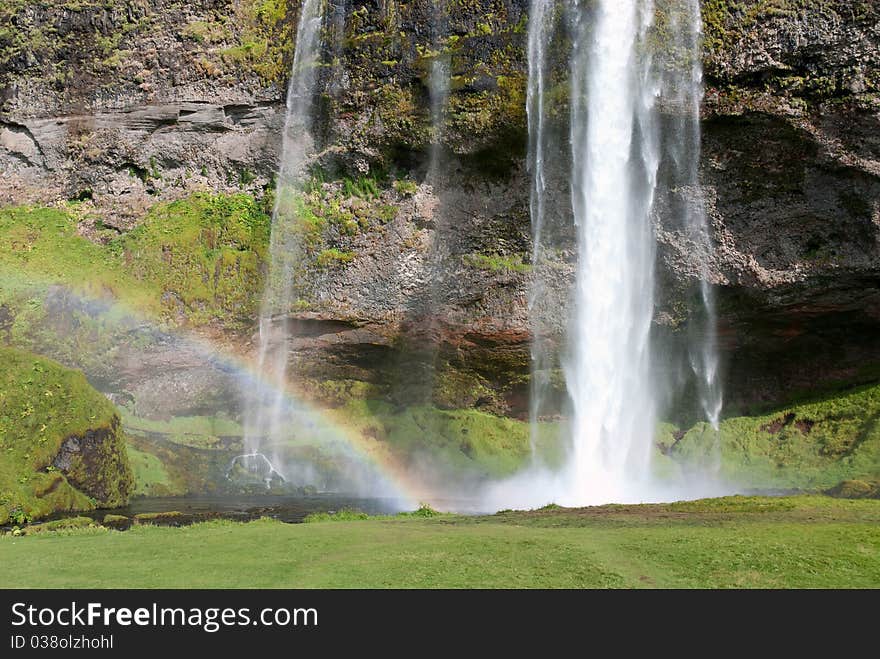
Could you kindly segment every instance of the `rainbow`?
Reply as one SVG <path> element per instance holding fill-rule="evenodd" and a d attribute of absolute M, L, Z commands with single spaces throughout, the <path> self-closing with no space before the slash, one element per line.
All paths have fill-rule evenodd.
<path fill-rule="evenodd" d="M 321 409 L 302 397 L 289 380 L 280 386 L 266 378 L 250 360 L 227 352 L 206 338 L 175 332 L 177 336 L 183 338 L 203 353 L 205 357 L 222 364 L 225 369 L 235 372 L 237 378 L 248 386 L 258 386 L 282 393 L 286 404 L 318 426 L 329 439 L 341 441 L 362 463 L 376 469 L 384 482 L 375 491 L 362 493 L 366 495 L 376 495 L 397 500 L 409 507 L 422 503 L 436 503 L 434 495 L 412 476 L 404 463 L 385 446 L 340 421 L 333 413 Z"/>
<path fill-rule="evenodd" d="M 289 381 L 280 386 L 268 380 L 249 359 L 232 353 L 210 339 L 185 330 L 163 326 L 116 298 L 109 299 L 105 296 L 94 296 L 49 279 L 38 281 L 31 277 L 24 286 L 20 273 L 4 273 L 4 282 L 21 292 L 38 290 L 44 287 L 57 287 L 100 310 L 95 316 L 122 326 L 134 323 L 141 327 L 149 327 L 183 342 L 185 346 L 209 363 L 217 365 L 224 371 L 233 375 L 243 386 L 267 388 L 272 391 L 281 393 L 286 405 L 308 418 L 311 423 L 320 428 L 322 436 L 342 443 L 357 460 L 380 477 L 369 491 L 357 492 L 365 496 L 376 496 L 394 501 L 402 509 L 411 508 L 422 502 L 434 505 L 438 502 L 434 495 L 410 473 L 403 461 L 392 453 L 388 446 L 364 435 L 355 428 L 347 426 L 331 412 L 319 408 L 301 396 Z"/>

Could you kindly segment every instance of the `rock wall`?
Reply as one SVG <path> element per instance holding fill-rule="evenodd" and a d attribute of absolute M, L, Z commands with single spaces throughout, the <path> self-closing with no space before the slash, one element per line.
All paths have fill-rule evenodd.
<path fill-rule="evenodd" d="M 321 152 L 312 164 L 330 179 L 317 185 L 313 205 L 335 209 L 314 253 L 323 266 L 310 268 L 297 321 L 302 331 L 291 347 L 302 372 L 320 378 L 386 381 L 395 373 L 397 391 L 411 392 L 430 370 L 455 383 L 448 401 L 441 385 L 426 393 L 442 404 L 481 404 L 494 411 L 522 414 L 528 361 L 529 186 L 524 164 L 527 0 L 448 0 L 446 34 L 439 42 L 432 34 L 433 2 L 331 0 L 328 5 L 319 99 Z M 707 0 L 703 4 L 707 90 L 704 114 L 703 189 L 691 192 L 707 199 L 716 245 L 711 274 L 718 287 L 729 399 L 736 403 L 770 402 L 818 382 L 874 378 L 880 357 L 880 25 L 875 1 Z M 15 0 L 0 10 L 0 167 L 3 203 L 83 201 L 101 214 L 104 224 L 125 232 L 157 200 L 179 197 L 198 189 L 266 191 L 277 165 L 285 83 L 299 3 L 280 0 L 131 0 L 111 6 L 95 1 L 49 3 Z M 675 338 L 687 319 L 678 294 L 695 271 L 687 244 L 661 213 L 657 225 L 664 296 L 658 312 L 658 331 Z M 429 69 L 439 58 L 452 76 L 441 126 L 431 125 Z M 389 183 L 365 206 L 341 193 L 342 179 L 371 175 L 390 172 Z M 570 269 L 563 254 L 557 297 L 548 300 L 563 326 Z M 551 88 L 564 126 L 567 86 L 561 78 Z M 566 213 L 567 185 L 556 180 L 560 215 Z M 351 217 L 362 226 L 357 232 L 344 230 Z M 330 202 L 343 197 L 342 211 Z M 671 0 L 659 12 L 675 10 Z"/>

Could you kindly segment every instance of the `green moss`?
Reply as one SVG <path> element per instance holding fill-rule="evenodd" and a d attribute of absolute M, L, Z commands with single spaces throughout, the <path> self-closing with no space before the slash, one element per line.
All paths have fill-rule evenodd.
<path fill-rule="evenodd" d="M 471 372 L 464 372 L 449 368 L 439 369 L 435 376 L 434 388 L 432 397 L 435 404 L 442 409 L 466 409 L 474 407 L 481 402 L 487 404 L 495 399 L 495 393 L 481 377 Z"/>
<path fill-rule="evenodd" d="M 135 2 L 127 1 L 125 12 L 114 12 L 115 25 L 113 32 L 103 33 L 104 25 L 98 21 L 91 23 L 79 22 L 77 30 L 57 30 L 54 20 L 44 24 L 33 19 L 40 13 L 29 11 L 35 3 L 23 0 L 5 0 L 0 6 L 0 71 L 14 71 L 21 67 L 13 62 L 27 62 L 28 67 L 37 70 L 38 77 L 47 82 L 54 81 L 64 84 L 68 81 L 72 62 L 81 73 L 105 74 L 115 66 L 111 63 L 128 51 L 122 49 L 126 38 L 135 31 L 147 29 L 152 22 L 144 7 Z M 69 18 L 64 14 L 95 10 L 113 11 L 118 3 L 107 0 L 65 0 L 51 4 L 63 20 Z"/>
<path fill-rule="evenodd" d="M 163 524 L 167 524 L 172 523 L 184 517 L 184 514 L 178 511 L 167 511 L 169 512 L 149 513 L 136 514 L 133 518 L 134 525 Z"/>
<path fill-rule="evenodd" d="M 392 453 L 405 460 L 421 456 L 459 476 L 505 476 L 514 473 L 531 458 L 530 431 L 527 423 L 474 410 L 443 410 L 428 406 L 414 406 L 401 410 L 384 401 L 370 400 L 353 400 L 340 409 L 338 416 L 341 422 L 367 436 L 382 441 Z"/>
<path fill-rule="evenodd" d="M 35 519 L 60 510 L 89 510 L 97 504 L 114 506 L 126 502 L 132 486 L 132 478 L 115 410 L 107 399 L 90 387 L 81 373 L 67 369 L 54 362 L 19 350 L 0 348 L 0 361 L 5 365 L 0 375 L 0 523 L 10 519 Z M 86 435 L 97 435 L 101 441 L 96 450 L 74 454 L 66 474 L 53 464 L 66 439 L 76 437 L 85 448 Z"/>
<path fill-rule="evenodd" d="M 41 304 L 50 286 L 59 284 L 86 298 L 118 304 L 171 324 L 198 326 L 216 324 L 235 331 L 252 325 L 262 286 L 262 269 L 268 244 L 270 220 L 253 197 L 246 195 L 196 195 L 176 202 L 155 206 L 138 228 L 101 246 L 78 236 L 76 209 L 10 208 L 0 210 L 0 271 L 7 284 L 0 293 L 0 304 L 6 304 L 17 318 L 16 332 L 24 345 L 33 345 L 32 334 L 43 318 Z"/>
<path fill-rule="evenodd" d="M 281 85 L 288 74 L 289 64 L 292 53 L 291 46 L 295 29 L 292 13 L 295 4 L 280 0 L 242 0 L 236 7 L 236 16 L 234 24 L 238 29 L 237 38 L 239 44 L 224 49 L 219 53 L 224 62 L 242 66 L 257 73 L 265 83 Z"/>
<path fill-rule="evenodd" d="M 362 122 L 351 139 L 368 141 L 377 150 L 376 159 L 383 165 L 393 165 L 405 152 L 426 151 L 439 137 L 445 147 L 459 154 L 470 154 L 510 143 L 513 135 L 525 132 L 525 20 L 511 21 L 508 4 L 490 0 L 478 3 L 465 2 L 448 5 L 447 12 L 460 18 L 454 33 L 438 41 L 427 31 L 411 29 L 425 19 L 423 3 L 391 3 L 379 6 L 363 6 L 352 13 L 345 25 L 341 63 L 350 74 L 353 86 L 346 95 L 330 100 L 331 111 L 338 116 L 354 114 L 372 115 L 376 121 Z M 452 77 L 452 87 L 444 113 L 444 127 L 435 131 L 425 92 L 430 86 L 431 71 L 438 59 L 448 63 Z M 518 137 L 513 140 L 521 146 L 524 141 Z M 378 136 L 375 126 L 382 126 Z"/>
<path fill-rule="evenodd" d="M 810 29 L 813 16 L 822 16 L 825 21 L 831 20 L 838 24 L 869 26 L 876 17 L 876 10 L 867 2 L 840 3 L 827 0 L 705 0 L 701 3 L 707 71 L 720 85 L 721 99 L 729 105 L 760 106 L 766 99 L 766 92 L 794 97 L 791 104 L 808 110 L 811 103 L 849 96 L 846 81 L 847 72 L 831 70 L 828 65 L 798 58 L 783 71 L 771 72 L 761 76 L 760 82 L 751 84 L 751 90 L 757 98 L 751 99 L 735 86 L 735 80 L 727 78 L 720 63 L 734 60 L 743 40 L 752 40 L 756 29 L 772 28 L 772 23 L 781 19 L 799 23 L 802 29 Z M 877 82 L 868 75 L 864 78 L 869 91 L 876 90 Z M 668 0 L 668 4 L 674 5 L 678 0 Z M 658 11 L 664 11 L 663 6 L 658 6 Z"/>
<path fill-rule="evenodd" d="M 78 529 L 88 528 L 97 526 L 96 522 L 92 519 L 88 517 L 72 517 L 28 526 L 25 532 L 26 535 L 33 535 Z"/>
<path fill-rule="evenodd" d="M 155 455 L 138 449 L 129 444 L 128 449 L 129 458 L 135 481 L 133 496 L 166 496 L 173 492 L 171 478 L 162 461 Z"/>
<path fill-rule="evenodd" d="M 206 21 L 192 21 L 184 26 L 179 32 L 183 36 L 192 39 L 198 43 L 207 44 L 221 43 L 231 38 L 231 34 L 228 28 L 221 23 Z"/>
<path fill-rule="evenodd" d="M 826 493 L 835 497 L 851 499 L 868 499 L 866 498 L 880 499 L 880 480 L 868 482 L 861 480 L 847 480 L 842 482 L 834 487 L 829 489 Z"/>
<path fill-rule="evenodd" d="M 269 237 L 269 218 L 250 195 L 199 195 L 152 209 L 143 223 L 110 248 L 117 249 L 127 271 L 154 296 L 158 295 L 164 318 L 172 318 L 179 314 L 182 302 L 187 324 L 202 325 L 219 321 L 234 327 L 242 327 L 251 324 L 262 285 L 261 266 L 264 261 Z"/>
<path fill-rule="evenodd" d="M 339 408 L 353 401 L 365 399 L 376 393 L 376 387 L 370 383 L 354 380 L 328 380 L 309 384 L 308 389 L 310 396 L 325 406 L 333 408 Z"/>
<path fill-rule="evenodd" d="M 523 262 L 523 255 L 519 254 L 507 255 L 477 253 L 465 255 L 464 259 L 465 263 L 477 269 L 495 272 L 506 272 L 527 273 L 531 271 L 531 266 Z"/>
<path fill-rule="evenodd" d="M 316 262 L 319 267 L 324 268 L 338 267 L 349 263 L 354 260 L 355 256 L 352 252 L 342 251 L 336 248 L 330 248 L 322 250 L 317 256 Z"/>
<path fill-rule="evenodd" d="M 737 417 L 723 420 L 717 433 L 706 424 L 697 424 L 672 445 L 668 452 L 675 460 L 685 464 L 719 465 L 719 475 L 732 482 L 746 486 L 762 488 L 798 488 L 814 490 L 829 488 L 845 480 L 858 479 L 875 479 L 880 477 L 880 385 L 873 385 L 840 394 L 821 401 L 794 405 L 758 417 Z"/>

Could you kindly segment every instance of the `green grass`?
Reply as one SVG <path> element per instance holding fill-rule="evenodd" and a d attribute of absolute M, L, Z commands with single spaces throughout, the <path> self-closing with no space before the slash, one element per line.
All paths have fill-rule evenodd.
<path fill-rule="evenodd" d="M 464 262 L 468 265 L 476 269 L 494 272 L 504 272 L 527 273 L 531 271 L 531 265 L 523 262 L 523 254 L 503 255 L 478 253 L 474 253 L 464 256 Z"/>
<path fill-rule="evenodd" d="M 135 486 L 132 495 L 137 496 L 163 496 L 173 489 L 172 479 L 161 459 L 152 453 L 140 450 L 129 444 L 127 451 L 134 476 Z"/>
<path fill-rule="evenodd" d="M 0 447 L 0 523 L 42 517 L 59 510 L 80 510 L 94 508 L 96 501 L 83 493 L 83 483 L 104 491 L 104 504 L 120 505 L 127 500 L 131 477 L 115 410 L 111 403 L 88 384 L 82 373 L 67 369 L 50 360 L 15 349 L 0 348 Z M 97 464 L 88 464 L 81 458 L 75 458 L 65 475 L 52 464 L 67 437 L 84 437 L 88 431 L 102 431 L 108 433 Z"/>
<path fill-rule="evenodd" d="M 355 197 L 367 199 L 373 199 L 379 196 L 380 192 L 380 185 L 378 179 L 374 177 L 361 176 L 353 179 L 347 177 L 343 178 L 343 190 L 346 197 Z"/>
<path fill-rule="evenodd" d="M 200 325 L 218 321 L 235 326 L 251 324 L 262 288 L 261 265 L 265 259 L 269 238 L 270 220 L 255 199 L 247 194 L 225 195 L 199 195 L 153 208 L 143 223 L 121 239 L 118 247 L 126 270 L 163 305 L 162 311 L 167 318 L 177 314 L 182 303 L 188 323 Z"/>
<path fill-rule="evenodd" d="M 880 577 L 880 501 L 845 501 L 814 497 L 765 500 L 739 497 L 715 501 L 653 506 L 618 506 L 584 509 L 549 509 L 471 518 L 445 515 L 431 518 L 389 518 L 291 525 L 265 520 L 249 523 L 211 522 L 184 528 L 137 526 L 126 532 L 86 529 L 0 539 L 0 562 L 16 567 L 0 577 L 0 587 L 207 588 L 361 587 L 552 588 L 878 587 Z M 259 570 L 241 569 L 253 562 L 254 547 L 259 547 Z"/>
<path fill-rule="evenodd" d="M 526 464 L 531 457 L 530 432 L 528 423 L 471 409 L 442 410 L 431 406 L 415 405 L 399 410 L 389 403 L 379 400 L 363 400 L 353 399 L 333 413 L 339 422 L 368 437 L 378 438 L 396 455 L 414 459 L 424 458 L 459 475 L 502 477 L 511 475 Z M 552 465 L 558 462 L 558 447 L 549 438 L 553 434 L 548 423 L 548 441 L 539 447 L 539 451 Z"/>
<path fill-rule="evenodd" d="M 705 423 L 698 424 L 689 430 L 675 443 L 669 435 L 660 442 L 669 445 L 668 454 L 679 464 L 694 466 L 720 464 L 719 476 L 739 485 L 762 488 L 774 487 L 816 490 L 829 488 L 843 481 L 853 479 L 880 480 L 880 385 L 871 385 L 836 394 L 820 401 L 792 405 L 760 416 L 730 418 L 723 421 L 717 434 Z"/>

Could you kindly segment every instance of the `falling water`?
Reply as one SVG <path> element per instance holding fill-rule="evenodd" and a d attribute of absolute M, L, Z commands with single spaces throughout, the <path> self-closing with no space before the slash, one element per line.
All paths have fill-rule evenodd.
<path fill-rule="evenodd" d="M 550 283 L 546 269 L 548 261 L 544 253 L 545 248 L 544 233 L 546 194 L 545 166 L 548 156 L 548 143 L 545 138 L 546 122 L 545 100 L 547 74 L 547 59 L 545 51 L 551 39 L 553 0 L 535 0 L 532 4 L 528 38 L 529 85 L 527 92 L 527 109 L 529 129 L 529 144 L 528 165 L 531 176 L 530 208 L 533 238 L 531 260 L 533 275 L 529 298 L 529 315 L 533 339 L 531 349 L 531 371 L 529 407 L 531 434 L 532 461 L 537 460 L 538 427 L 544 412 L 544 405 L 549 387 L 549 373 L 553 363 L 553 357 L 546 338 L 550 333 L 541 305 L 546 299 Z"/>
<path fill-rule="evenodd" d="M 433 0 L 432 5 L 431 47 L 434 52 L 434 56 L 431 61 L 429 73 L 429 95 L 431 119 L 432 138 L 429 157 L 428 178 L 430 183 L 436 184 L 437 178 L 441 164 L 440 159 L 447 100 L 449 95 L 450 79 L 450 65 L 448 53 L 444 53 L 448 28 L 446 0 Z"/>
<path fill-rule="evenodd" d="M 722 407 L 722 394 L 719 379 L 719 360 L 717 348 L 717 321 L 714 295 L 710 283 L 709 266 L 713 245 L 703 196 L 700 192 L 699 165 L 702 139 L 700 113 L 704 92 L 701 52 L 702 26 L 699 0 L 683 0 L 677 11 L 669 12 L 670 27 L 675 39 L 673 52 L 678 65 L 665 68 L 664 88 L 670 98 L 672 119 L 667 143 L 670 185 L 682 192 L 679 196 L 685 202 L 676 210 L 681 219 L 683 232 L 687 239 L 694 263 L 693 296 L 694 302 L 688 324 L 688 343 L 689 363 L 697 384 L 696 389 L 705 418 L 717 431 Z"/>
<path fill-rule="evenodd" d="M 650 329 L 653 312 L 654 248 L 650 215 L 655 191 L 658 160 L 653 110 L 656 94 L 647 71 L 651 64 L 641 49 L 654 12 L 650 2 L 635 0 L 599 0 L 593 15 L 575 4 L 571 91 L 572 207 L 577 234 L 578 255 L 569 348 L 564 367 L 572 408 L 571 496 L 582 501 L 609 501 L 632 497 L 633 487 L 647 475 L 655 421 L 655 402 L 651 385 Z"/>
<path fill-rule="evenodd" d="M 321 28 L 323 20 L 323 0 L 304 0 L 299 20 L 290 82 L 288 88 L 280 170 L 278 175 L 270 245 L 270 264 L 260 312 L 258 366 L 263 377 L 274 386 L 245 392 L 245 454 L 252 457 L 255 471 L 264 468 L 265 448 L 291 432 L 290 411 L 285 405 L 285 385 L 288 363 L 288 337 L 287 318 L 293 303 L 296 275 L 302 261 L 302 248 L 299 229 L 299 206 L 303 175 L 309 156 L 314 150 L 312 131 L 312 109 L 321 45 Z"/>
<path fill-rule="evenodd" d="M 531 206 L 535 273 L 530 299 L 536 333 L 535 309 L 548 292 L 541 270 L 551 251 L 562 245 L 548 231 L 548 161 L 556 151 L 549 147 L 548 78 L 555 65 L 550 52 L 557 28 L 554 13 L 567 10 L 567 32 L 571 41 L 569 127 L 571 165 L 570 192 L 576 247 L 575 279 L 568 318 L 567 349 L 561 359 L 571 406 L 567 460 L 561 471 L 553 473 L 540 465 L 491 491 L 486 500 L 528 505 L 551 501 L 572 505 L 618 501 L 640 501 L 687 495 L 687 488 L 655 481 L 651 468 L 660 384 L 655 377 L 651 328 L 654 311 L 655 240 L 652 223 L 661 186 L 674 187 L 687 202 L 675 209 L 684 234 L 693 247 L 699 293 L 689 326 L 688 349 L 690 365 L 700 382 L 699 393 L 707 418 L 717 424 L 720 407 L 715 340 L 714 304 L 707 276 L 711 245 L 698 179 L 700 149 L 699 110 L 702 99 L 701 26 L 698 0 L 664 0 L 658 3 L 666 19 L 662 26 L 654 25 L 657 8 L 652 0 L 569 0 L 563 8 L 548 0 L 532 0 L 528 47 L 529 71 L 528 106 L 530 141 Z M 535 335 L 532 356 L 532 422 L 534 439 L 550 356 L 541 336 Z"/>

